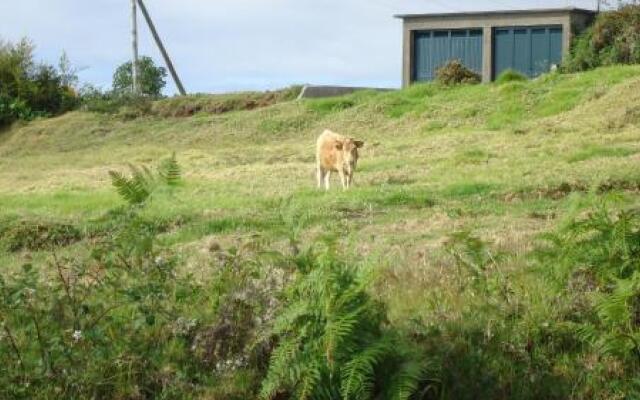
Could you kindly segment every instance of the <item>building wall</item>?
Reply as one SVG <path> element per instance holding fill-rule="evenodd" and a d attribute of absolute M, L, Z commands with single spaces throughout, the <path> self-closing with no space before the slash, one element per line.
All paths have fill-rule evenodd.
<path fill-rule="evenodd" d="M 414 32 L 427 30 L 476 28 L 483 29 L 483 64 L 482 79 L 484 83 L 492 81 L 493 63 L 493 28 L 498 27 L 546 25 L 561 25 L 563 29 L 563 51 L 566 56 L 569 50 L 573 34 L 582 30 L 588 25 L 592 18 L 592 14 L 573 10 L 559 10 L 553 12 L 516 14 L 510 13 L 494 13 L 463 15 L 459 14 L 430 16 L 416 16 L 404 17 L 403 40 L 403 86 L 405 87 L 411 84 L 412 74 L 412 68 L 414 56 L 413 51 Z"/>

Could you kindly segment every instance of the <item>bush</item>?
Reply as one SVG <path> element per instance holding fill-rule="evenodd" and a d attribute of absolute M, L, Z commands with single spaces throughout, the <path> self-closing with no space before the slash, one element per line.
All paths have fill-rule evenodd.
<path fill-rule="evenodd" d="M 436 70 L 436 80 L 440 83 L 449 86 L 459 84 L 478 84 L 481 80 L 481 76 L 468 68 L 459 60 L 453 60 Z"/>
<path fill-rule="evenodd" d="M 602 66 L 618 64 L 635 64 L 640 62 L 640 5 L 628 4 L 617 10 L 604 12 L 599 15 L 591 28 L 586 31 L 574 42 L 571 53 L 563 65 L 564 70 L 570 72 L 578 72 Z"/>
<path fill-rule="evenodd" d="M 76 108 L 79 104 L 78 97 L 72 87 L 63 82 L 73 82 L 73 74 L 68 70 L 64 73 L 49 65 L 35 63 L 33 56 L 33 45 L 27 40 L 23 40 L 15 44 L 0 42 L 0 125 L 6 125 L 18 119 L 28 120 L 41 116 L 57 115 Z"/>
<path fill-rule="evenodd" d="M 9 97 L 0 93 L 0 127 L 9 124 L 14 121 L 19 119 L 24 120 L 29 120 L 34 118 L 34 114 L 27 104 L 24 100 Z"/>
<path fill-rule="evenodd" d="M 511 69 L 507 69 L 500 74 L 496 79 L 496 83 L 501 84 L 510 82 L 525 81 L 529 79 L 526 76 L 519 72 L 515 70 Z"/>
<path fill-rule="evenodd" d="M 349 266 L 335 260 L 330 255 L 320 256 L 308 255 L 300 258 L 298 264 L 300 274 L 285 298 L 287 306 L 276 319 L 272 333 L 277 336 L 278 344 L 273 351 L 267 375 L 262 385 L 261 399 L 284 398 L 308 399 L 313 398 L 372 399 L 376 398 L 393 399 L 408 399 L 420 389 L 425 380 L 427 365 L 423 356 L 386 327 L 386 314 L 384 306 L 370 297 L 365 290 L 366 282 Z"/>
<path fill-rule="evenodd" d="M 264 361 L 265 348 L 256 336 L 260 325 L 257 321 L 268 321 L 284 279 L 272 279 L 279 274 L 240 251 L 231 251 L 221 259 L 219 268 L 210 270 L 216 278 L 196 283 L 192 277 L 177 271 L 179 258 L 157 246 L 157 238 L 161 224 L 144 217 L 144 203 L 132 200 L 129 205 L 105 216 L 110 229 L 88 247 L 87 256 L 54 257 L 45 265 L 28 264 L 14 273 L 0 274 L 0 364 L 4 366 L 0 379 L 0 399 L 99 398 L 139 399 L 150 398 L 175 399 L 195 398 L 201 387 L 217 374 L 224 372 L 221 366 L 244 369 L 250 377 Z M 62 224 L 26 225 L 10 220 L 0 223 L 0 237 L 10 236 L 17 246 L 37 250 L 43 248 L 52 250 L 79 238 L 76 228 Z M 151 186 L 146 175 L 144 192 L 150 194 L 156 184 L 176 185 L 181 174 L 174 156 L 162 162 Z M 132 197 L 125 194 L 136 190 L 141 184 L 134 178 L 118 177 L 113 184 L 126 201 Z M 270 279 L 265 285 L 257 265 Z"/>
<path fill-rule="evenodd" d="M 144 96 L 137 96 L 127 92 L 122 92 L 110 91 L 104 92 L 92 86 L 85 86 L 80 93 L 80 100 L 83 110 L 103 114 L 107 114 L 121 117 L 124 119 L 132 119 L 140 117 L 147 116 L 152 114 L 152 99 Z"/>

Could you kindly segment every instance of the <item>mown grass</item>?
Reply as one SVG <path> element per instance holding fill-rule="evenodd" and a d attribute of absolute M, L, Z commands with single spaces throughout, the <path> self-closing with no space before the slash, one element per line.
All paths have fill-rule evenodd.
<path fill-rule="evenodd" d="M 380 271 L 374 293 L 388 305 L 391 322 L 401 329 L 456 337 L 443 352 L 445 367 L 465 378 L 449 392 L 449 398 L 507 398 L 500 389 L 520 398 L 563 397 L 574 376 L 566 370 L 577 369 L 579 355 L 572 353 L 565 359 L 554 358 L 553 347 L 543 347 L 537 355 L 522 353 L 530 337 L 545 338 L 545 324 L 558 318 L 550 301 L 560 289 L 546 286 L 546 277 L 528 268 L 538 235 L 558 226 L 579 207 L 618 192 L 620 208 L 639 206 L 640 126 L 633 107 L 639 102 L 640 67 L 629 66 L 605 68 L 576 75 L 551 74 L 532 81 L 445 88 L 432 83 L 394 92 L 364 92 L 333 99 L 287 101 L 248 111 L 198 114 L 187 118 L 151 116 L 127 121 L 102 115 L 77 112 L 53 119 L 38 121 L 0 133 L 0 221 L 45 221 L 75 226 L 82 235 L 80 243 L 70 243 L 56 251 L 72 256 L 101 229 L 100 217 L 123 203 L 109 187 L 108 170 L 126 170 L 127 162 L 150 165 L 174 151 L 184 172 L 184 184 L 175 190 L 158 193 L 144 211 L 145 218 L 163 220 L 162 246 L 185 250 L 185 259 L 198 256 L 194 250 L 213 240 L 227 247 L 257 236 L 284 250 L 293 242 L 308 246 L 330 233 L 338 236 L 340 249 L 349 256 Z M 365 140 L 354 189 L 343 193 L 334 178 L 331 192 L 316 191 L 313 167 L 315 137 L 327 128 Z M 447 252 L 446 243 L 454 232 L 471 232 L 507 256 L 494 273 L 506 278 L 495 291 L 508 298 L 496 299 L 481 291 L 461 289 L 466 285 Z M 31 260 L 45 260 L 51 249 L 2 252 L 0 258 L 5 272 Z M 526 392 L 530 382 L 544 382 L 552 389 Z M 508 391 L 508 384 L 527 378 Z"/>

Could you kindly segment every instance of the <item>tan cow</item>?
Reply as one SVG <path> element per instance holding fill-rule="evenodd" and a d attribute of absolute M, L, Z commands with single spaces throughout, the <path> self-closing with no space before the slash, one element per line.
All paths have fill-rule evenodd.
<path fill-rule="evenodd" d="M 344 190 L 351 187 L 358 159 L 358 149 L 364 146 L 364 142 L 351 138 L 350 139 L 326 129 L 320 136 L 317 141 L 317 151 L 316 155 L 317 165 L 317 178 L 318 188 L 322 188 L 322 184 L 324 180 L 325 189 L 329 191 L 331 172 L 338 172 Z"/>

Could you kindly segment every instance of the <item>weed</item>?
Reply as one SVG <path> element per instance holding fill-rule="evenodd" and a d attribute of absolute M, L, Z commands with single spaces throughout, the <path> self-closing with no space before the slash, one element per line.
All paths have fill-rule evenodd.
<path fill-rule="evenodd" d="M 512 69 L 509 69 L 502 72 L 495 80 L 497 84 L 503 84 L 511 82 L 518 82 L 525 81 L 529 78 L 517 71 Z"/>

